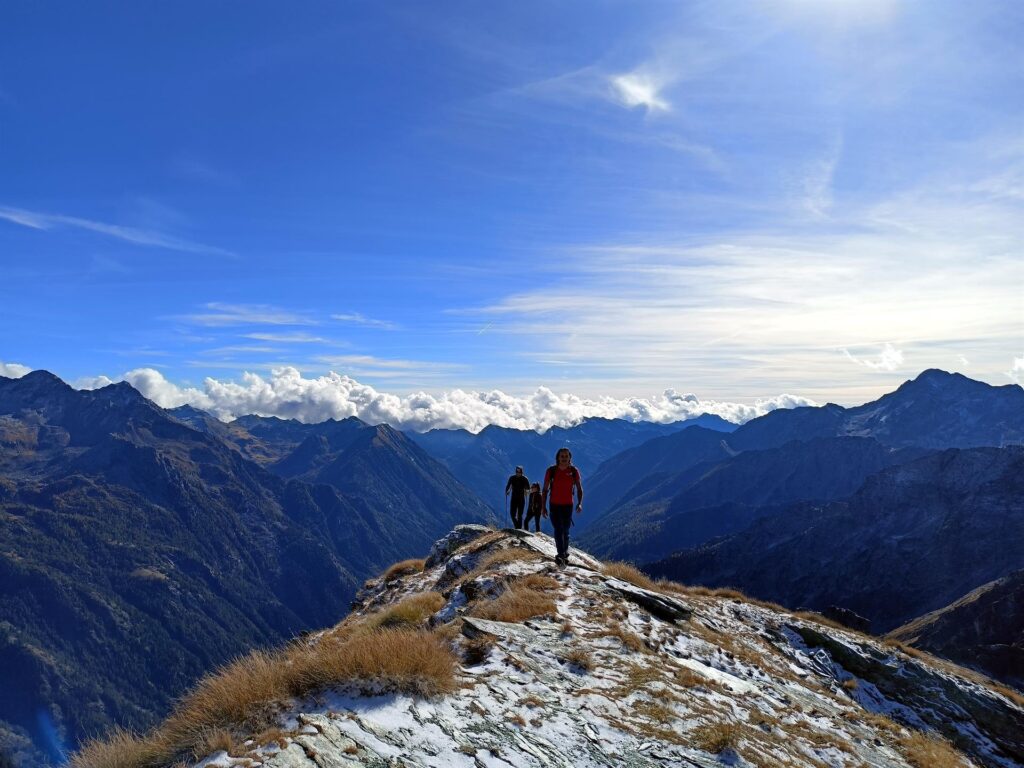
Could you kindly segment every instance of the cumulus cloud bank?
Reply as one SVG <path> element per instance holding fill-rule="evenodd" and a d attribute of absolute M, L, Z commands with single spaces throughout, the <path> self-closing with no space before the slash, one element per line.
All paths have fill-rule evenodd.
<path fill-rule="evenodd" d="M 32 369 L 23 365 L 15 363 L 5 363 L 0 360 L 0 376 L 11 378 L 19 378 L 30 372 Z"/>
<path fill-rule="evenodd" d="M 491 424 L 510 428 L 544 430 L 554 425 L 571 426 L 588 417 L 619 418 L 667 423 L 711 412 L 738 424 L 775 409 L 815 404 L 806 398 L 785 394 L 750 405 L 698 399 L 694 394 L 682 394 L 670 389 L 652 398 L 584 398 L 569 394 L 558 394 L 542 386 L 531 395 L 519 398 L 497 390 L 480 392 L 455 389 L 436 396 L 422 392 L 402 397 L 378 391 L 348 376 L 335 373 L 305 379 L 297 369 L 288 367 L 274 370 L 268 378 L 246 372 L 238 382 L 206 378 L 201 388 L 178 386 L 153 369 L 141 368 L 126 373 L 123 377 L 149 399 L 166 408 L 189 404 L 227 420 L 247 414 L 292 418 L 309 423 L 355 416 L 370 423 L 387 423 L 399 429 L 422 431 L 434 428 L 464 428 L 475 433 Z"/>

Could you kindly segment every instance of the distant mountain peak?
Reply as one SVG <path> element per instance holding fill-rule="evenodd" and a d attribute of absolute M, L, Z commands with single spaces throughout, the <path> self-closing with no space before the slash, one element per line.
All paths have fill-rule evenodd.
<path fill-rule="evenodd" d="M 21 389 L 33 389 L 39 391 L 43 391 L 50 390 L 55 391 L 70 390 L 72 388 L 56 375 L 48 371 L 41 369 L 37 369 L 32 371 L 17 379 L 10 379 L 9 382 L 16 383 L 16 386 Z"/>
<path fill-rule="evenodd" d="M 110 384 L 98 389 L 92 391 L 96 396 L 105 396 L 111 399 L 115 399 L 119 402 L 126 402 L 147 400 L 144 395 L 129 383 L 125 381 L 121 381 Z"/>

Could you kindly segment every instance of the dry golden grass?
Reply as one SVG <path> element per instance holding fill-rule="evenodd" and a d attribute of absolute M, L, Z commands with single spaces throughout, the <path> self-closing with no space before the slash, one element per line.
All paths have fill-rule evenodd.
<path fill-rule="evenodd" d="M 741 734 L 740 727 L 733 723 L 721 721 L 697 727 L 690 735 L 692 742 L 698 749 L 713 754 L 718 754 L 728 748 L 734 748 L 738 745 Z"/>
<path fill-rule="evenodd" d="M 626 669 L 625 678 L 625 685 L 629 691 L 636 690 L 642 688 L 648 684 L 662 679 L 660 672 L 651 665 L 640 665 L 632 664 Z"/>
<path fill-rule="evenodd" d="M 936 736 L 919 732 L 915 732 L 900 739 L 899 747 L 909 763 L 916 768 L 964 768 L 967 764 L 963 757 L 946 741 Z"/>
<path fill-rule="evenodd" d="M 611 715 L 608 719 L 610 723 L 623 731 L 634 734 L 647 739 L 654 739 L 673 744 L 685 744 L 682 736 L 673 729 L 639 720 L 624 721 Z"/>
<path fill-rule="evenodd" d="M 208 754 L 211 754 L 218 751 L 223 751 L 227 753 L 231 756 L 239 756 L 244 750 L 236 743 L 234 735 L 227 729 L 219 728 L 221 729 L 215 729 L 206 734 L 201 744 L 201 751 Z"/>
<path fill-rule="evenodd" d="M 689 688 L 707 684 L 709 680 L 685 666 L 677 666 L 672 669 L 673 682 L 680 687 Z"/>
<path fill-rule="evenodd" d="M 254 741 L 259 746 L 263 746 L 272 743 L 276 743 L 280 749 L 285 749 L 287 745 L 288 733 L 279 727 L 275 726 L 264 730 L 255 737 Z"/>
<path fill-rule="evenodd" d="M 332 648 L 314 647 L 298 655 L 292 663 L 302 671 L 299 681 L 304 693 L 344 682 L 366 682 L 392 690 L 397 690 L 428 697 L 449 693 L 455 689 L 456 660 L 451 649 L 443 639 L 428 631 L 398 628 L 385 630 L 357 636 Z"/>
<path fill-rule="evenodd" d="M 683 587 L 683 594 L 694 596 L 699 596 L 718 597 L 730 599 L 737 599 L 754 602 L 748 596 L 736 589 L 732 588 L 711 588 L 697 585 L 699 586 L 687 586 Z"/>
<path fill-rule="evenodd" d="M 532 708 L 542 707 L 544 703 L 543 700 L 536 696 L 531 694 L 523 698 L 520 703 L 525 706 Z"/>
<path fill-rule="evenodd" d="M 624 648 L 632 652 L 642 652 L 647 650 L 642 639 L 637 635 L 625 629 L 620 625 L 613 625 L 598 633 L 597 637 L 612 637 L 618 639 Z"/>
<path fill-rule="evenodd" d="M 864 633 L 853 629 L 823 615 L 819 613 L 811 611 L 801 611 L 799 612 L 790 612 L 792 616 L 845 632 L 858 635 L 864 635 Z M 782 611 L 788 610 L 778 606 L 772 606 Z"/>
<path fill-rule="evenodd" d="M 564 655 L 564 661 L 575 666 L 584 671 L 589 671 L 593 666 L 593 660 L 589 652 L 581 648 L 574 648 Z"/>
<path fill-rule="evenodd" d="M 858 689 L 859 685 L 857 678 L 850 678 L 842 682 L 843 688 L 849 691 L 853 691 Z"/>
<path fill-rule="evenodd" d="M 469 612 L 471 616 L 488 620 L 507 622 L 520 622 L 533 617 L 555 614 L 557 610 L 555 602 L 549 595 L 533 590 L 513 586 L 493 600 L 476 604 Z"/>
<path fill-rule="evenodd" d="M 658 589 L 664 592 L 668 592 L 682 595 L 686 595 L 690 594 L 688 588 L 684 585 L 666 578 L 660 578 L 655 581 L 655 583 Z"/>
<path fill-rule="evenodd" d="M 657 590 L 659 587 L 654 581 L 635 566 L 627 562 L 615 561 L 610 561 L 603 564 L 602 571 L 605 575 L 625 581 L 644 589 L 652 590 Z"/>
<path fill-rule="evenodd" d="M 653 701 L 639 701 L 633 707 L 634 713 L 640 716 L 656 722 L 662 725 L 667 725 L 677 719 L 676 713 L 669 707 L 659 702 Z"/>
<path fill-rule="evenodd" d="M 345 638 L 328 638 L 314 645 L 294 644 L 274 654 L 257 651 L 233 661 L 223 669 L 203 678 L 192 693 L 182 699 L 162 726 L 142 737 L 120 729 L 104 740 L 90 742 L 71 759 L 73 768 L 161 768 L 183 755 L 202 753 L 212 732 L 239 726 L 254 730 L 268 724 L 266 715 L 271 704 L 291 696 L 301 696 L 340 683 L 372 684 L 375 688 L 398 690 L 424 696 L 434 696 L 455 690 L 456 659 L 445 640 L 424 630 L 386 629 Z"/>
<path fill-rule="evenodd" d="M 367 630 L 374 630 L 379 628 L 414 627 L 422 625 L 427 618 L 439 610 L 445 603 L 445 598 L 438 592 L 425 592 L 412 595 L 366 618 L 363 627 Z"/>
<path fill-rule="evenodd" d="M 560 583 L 554 578 L 540 574 L 528 574 L 515 580 L 516 587 L 517 586 L 544 592 L 549 591 L 558 591 L 561 587 Z"/>
<path fill-rule="evenodd" d="M 887 734 L 894 735 L 900 733 L 902 729 L 897 723 L 890 718 L 884 715 L 867 711 L 865 711 L 860 714 L 860 719 L 875 730 Z"/>
<path fill-rule="evenodd" d="M 72 768 L 156 768 L 171 761 L 173 753 L 169 754 L 170 746 L 161 739 L 156 737 L 144 738 L 124 729 L 116 728 L 103 740 L 90 740 L 71 759 Z"/>
<path fill-rule="evenodd" d="M 392 564 L 383 574 L 383 581 L 389 581 L 404 576 L 423 571 L 425 564 L 425 559 L 409 559 Z"/>

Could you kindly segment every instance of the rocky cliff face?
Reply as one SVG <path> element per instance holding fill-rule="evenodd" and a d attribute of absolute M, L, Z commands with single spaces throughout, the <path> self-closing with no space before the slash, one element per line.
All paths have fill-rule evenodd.
<path fill-rule="evenodd" d="M 346 673 L 332 685 L 256 705 L 270 717 L 257 725 L 251 708 L 220 720 L 222 749 L 199 745 L 185 765 L 204 767 L 316 768 L 350 766 L 720 766 L 930 766 L 1024 766 L 1024 707 L 953 666 L 906 654 L 878 640 L 737 596 L 651 583 L 631 568 L 604 564 L 574 549 L 568 568 L 555 568 L 550 537 L 462 525 L 437 544 L 421 571 L 398 570 L 364 585 L 351 616 L 340 625 L 309 637 L 283 657 L 294 665 L 320 647 L 336 658 L 351 658 L 353 649 L 387 643 L 399 624 L 435 639 L 452 660 L 449 684 L 440 686 L 436 664 L 419 676 L 403 648 L 359 674 Z M 100 749 L 78 756 L 77 768 L 100 768 Z M 138 744 L 130 754 L 153 754 Z M 426 698 L 411 695 L 410 689 L 433 694 Z M 170 732 L 150 735 L 156 744 Z M 432 606 L 416 614 L 410 606 Z"/>

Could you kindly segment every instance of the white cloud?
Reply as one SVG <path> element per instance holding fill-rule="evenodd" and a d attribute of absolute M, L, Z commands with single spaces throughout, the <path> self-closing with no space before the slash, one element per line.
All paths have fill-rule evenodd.
<path fill-rule="evenodd" d="M 1015 383 L 1021 384 L 1024 377 L 1024 356 L 1013 359 L 1013 364 L 1010 370 L 1006 372 L 1006 375 Z"/>
<path fill-rule="evenodd" d="M 398 428 L 422 431 L 433 428 L 463 428 L 476 432 L 491 424 L 512 428 L 543 430 L 555 425 L 569 426 L 589 417 L 619 418 L 667 423 L 709 412 L 739 423 L 776 409 L 815 404 L 799 396 L 783 395 L 746 404 L 707 400 L 670 390 L 648 398 L 584 398 L 539 387 L 531 396 L 519 397 L 496 390 L 481 392 L 456 389 L 437 395 L 421 392 L 406 396 L 385 393 L 345 375 L 333 373 L 307 379 L 295 368 L 274 369 L 269 378 L 245 372 L 240 382 L 207 378 L 201 388 L 176 386 L 155 369 L 136 369 L 125 374 L 124 379 L 161 407 L 173 408 L 187 403 L 227 420 L 246 414 L 293 418 L 310 423 L 355 416 L 370 423 L 387 423 Z"/>
<path fill-rule="evenodd" d="M 208 327 L 217 327 L 243 325 L 315 325 L 315 321 L 302 315 L 269 305 L 249 304 L 231 304 L 220 302 L 211 302 L 204 305 L 209 312 L 184 315 L 180 319 L 193 324 Z"/>
<path fill-rule="evenodd" d="M 31 372 L 32 368 L 16 363 L 5 363 L 0 360 L 0 376 L 11 378 L 19 378 Z"/>
<path fill-rule="evenodd" d="M 191 387 L 180 387 L 170 382 L 157 370 L 150 368 L 140 368 L 124 373 L 123 380 L 127 381 L 147 398 L 164 408 L 172 408 L 187 404 L 206 410 L 217 412 L 216 403 L 201 390 Z"/>
<path fill-rule="evenodd" d="M 110 224 L 71 216 L 42 213 L 7 207 L 0 207 L 0 219 L 33 229 L 45 231 L 67 227 L 90 231 L 134 244 L 191 253 L 224 256 L 235 256 L 231 251 L 220 248 L 177 238 L 155 231 Z"/>
<path fill-rule="evenodd" d="M 71 383 L 72 388 L 82 390 L 96 390 L 114 383 L 115 381 L 104 375 L 92 377 L 82 377 Z"/>
<path fill-rule="evenodd" d="M 332 319 L 342 322 L 349 323 L 386 330 L 398 330 L 401 326 L 390 321 L 370 318 L 356 312 L 340 314 L 331 314 Z"/>
<path fill-rule="evenodd" d="M 649 112 L 668 112 L 672 106 L 658 94 L 665 84 L 651 74 L 638 71 L 630 73 L 613 76 L 609 79 L 615 99 L 628 108 L 643 107 Z"/>
<path fill-rule="evenodd" d="M 902 366 L 904 361 L 903 352 L 895 347 L 890 343 L 886 342 L 882 347 L 876 359 L 855 356 L 847 349 L 841 350 L 848 359 L 856 364 L 875 370 L 893 371 Z"/>

